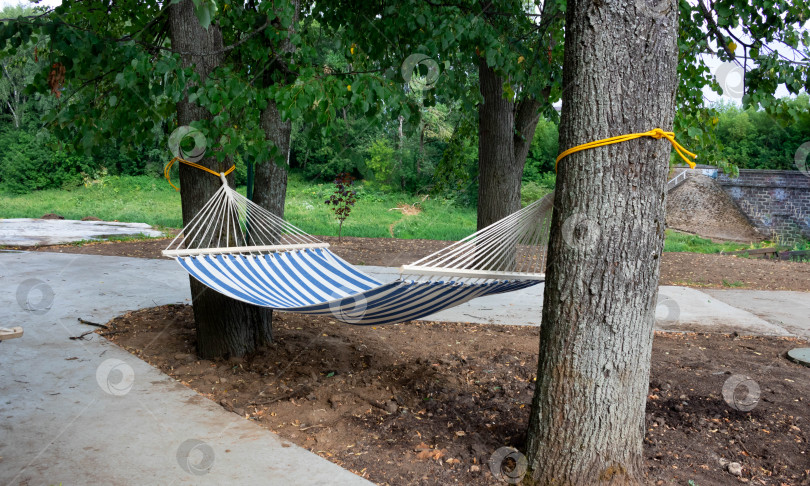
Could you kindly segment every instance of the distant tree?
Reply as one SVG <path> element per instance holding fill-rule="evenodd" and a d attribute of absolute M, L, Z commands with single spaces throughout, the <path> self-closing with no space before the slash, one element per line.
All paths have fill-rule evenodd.
<path fill-rule="evenodd" d="M 11 51 L 7 46 L 3 46 L 4 51 L 0 56 L 0 99 L 1 109 L 8 114 L 14 127 L 18 129 L 22 126 L 26 112 L 29 107 L 29 93 L 26 92 L 26 88 L 31 81 L 37 68 L 37 56 L 33 42 L 29 41 L 25 49 Z M 0 11 L 0 18 L 10 19 L 34 14 L 34 9 L 18 6 L 9 6 Z"/>

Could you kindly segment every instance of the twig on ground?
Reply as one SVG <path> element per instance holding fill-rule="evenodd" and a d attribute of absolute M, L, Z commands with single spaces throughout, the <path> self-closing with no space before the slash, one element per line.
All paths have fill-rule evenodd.
<path fill-rule="evenodd" d="M 100 324 L 85 320 L 81 318 L 78 318 L 78 321 L 83 324 L 97 327 L 105 329 L 109 329 L 107 328 L 109 327 L 103 324 Z"/>
<path fill-rule="evenodd" d="M 84 340 L 86 335 L 94 333 L 96 331 L 91 330 L 86 332 L 85 332 L 78 336 L 73 336 L 69 337 L 69 339 L 74 340 Z"/>

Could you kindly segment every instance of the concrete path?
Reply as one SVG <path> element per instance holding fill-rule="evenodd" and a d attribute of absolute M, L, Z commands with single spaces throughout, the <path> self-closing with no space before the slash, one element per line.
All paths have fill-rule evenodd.
<path fill-rule="evenodd" d="M 15 218 L 17 219 L 0 219 L 0 246 L 25 247 L 39 245 L 55 245 L 90 240 L 100 240 L 115 236 L 133 236 L 142 235 L 154 237 L 162 237 L 163 233 L 153 229 L 150 225 L 143 223 L 131 223 L 99 221 L 62 220 L 54 219 Z"/>
<path fill-rule="evenodd" d="M 123 350 L 94 334 L 88 342 L 68 339 L 94 328 L 77 323 L 77 317 L 101 323 L 130 309 L 184 301 L 189 297 L 188 280 L 176 262 L 63 254 L 0 252 L 0 327 L 24 326 L 24 337 L 0 343 L 0 485 L 98 484 L 111 485 L 144 484 L 312 484 L 372 484 L 329 462 L 224 409 Z"/>
<path fill-rule="evenodd" d="M 810 293 L 790 291 L 753 291 L 733 289 L 734 290 L 706 290 L 707 294 L 727 304 L 747 311 L 792 334 L 810 339 Z"/>
<path fill-rule="evenodd" d="M 101 323 L 128 310 L 189 300 L 188 276 L 174 261 L 50 253 L 0 252 L 0 327 L 24 326 L 24 337 L 0 343 L 0 484 L 370 484 L 364 480 L 246 420 L 228 412 L 121 349 L 94 335 L 87 341 L 68 339 L 91 329 L 77 322 L 77 317 Z M 744 334 L 795 335 L 810 339 L 810 294 L 797 292 L 705 291 L 679 287 L 661 287 L 656 316 L 660 330 L 737 331 Z M 525 325 L 539 325 L 543 285 L 517 292 L 480 299 L 426 318 L 432 320 Z M 363 267 L 385 281 L 396 278 L 396 268 Z"/>

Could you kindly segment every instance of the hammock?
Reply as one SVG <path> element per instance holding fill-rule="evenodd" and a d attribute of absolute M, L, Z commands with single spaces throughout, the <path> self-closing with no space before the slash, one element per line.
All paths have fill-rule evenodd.
<path fill-rule="evenodd" d="M 545 256 L 553 195 L 548 196 L 448 247 L 400 269 L 400 278 L 386 284 L 364 273 L 330 251 L 328 245 L 252 202 L 230 187 L 222 176 L 223 185 L 163 252 L 164 256 L 172 257 L 192 276 L 208 287 L 229 297 L 254 305 L 305 314 L 331 315 L 338 320 L 353 324 L 371 325 L 403 322 L 423 317 L 479 297 L 523 289 L 544 282 Z"/>

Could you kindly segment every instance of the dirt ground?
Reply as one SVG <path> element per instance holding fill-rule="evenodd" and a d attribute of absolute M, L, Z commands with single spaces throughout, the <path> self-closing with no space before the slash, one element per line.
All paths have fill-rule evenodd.
<path fill-rule="evenodd" d="M 665 285 L 677 285 L 700 288 L 725 288 L 729 287 L 764 290 L 790 290 L 810 292 L 810 264 L 806 263 L 769 260 L 758 260 L 732 256 L 685 253 L 664 253 L 662 257 L 660 284 Z M 364 265 L 399 266 L 411 262 L 447 246 L 451 242 L 431 240 L 405 240 L 389 238 L 383 239 L 344 237 L 340 243 L 333 237 L 318 237 L 332 245 L 331 250 L 353 264 Z M 103 242 L 78 245 L 47 246 L 36 248 L 24 248 L 28 250 L 107 255 L 146 258 L 162 258 L 160 252 L 168 245 L 170 240 L 158 239 L 126 242 Z"/>
<path fill-rule="evenodd" d="M 762 241 L 765 237 L 753 225 L 730 196 L 710 177 L 698 174 L 688 176 L 684 183 L 668 193 L 666 216 L 667 227 L 673 229 L 695 234 L 714 240 L 748 243 Z"/>
<path fill-rule="evenodd" d="M 522 447 L 535 381 L 539 328 L 417 322 L 377 327 L 355 327 L 324 318 L 277 313 L 274 322 L 274 343 L 245 358 L 208 361 L 195 358 L 195 333 L 191 307 L 178 305 L 139 310 L 112 320 L 101 334 L 232 412 L 253 421 L 287 439 L 378 484 L 461 484 L 468 485 L 505 484 L 492 477 L 488 464 L 495 451 L 505 446 Z M 648 485 L 722 484 L 810 485 L 810 416 L 810 369 L 788 361 L 784 355 L 790 348 L 809 345 L 796 339 L 657 333 L 654 343 L 644 446 Z M 760 387 L 759 398 L 739 386 L 735 392 L 734 379 L 749 377 Z"/>

